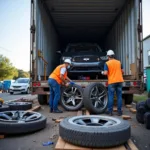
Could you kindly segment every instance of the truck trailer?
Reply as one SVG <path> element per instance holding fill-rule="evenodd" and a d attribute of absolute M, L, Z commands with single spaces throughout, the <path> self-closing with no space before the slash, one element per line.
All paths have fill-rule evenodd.
<path fill-rule="evenodd" d="M 143 37 L 142 30 L 142 0 L 31 0 L 31 25 L 30 32 L 31 30 L 30 39 L 30 64 L 31 86 L 32 94 L 37 94 L 39 99 L 46 99 L 47 96 L 49 96 L 49 88 L 47 80 L 50 74 L 56 66 L 60 64 L 60 56 L 57 52 L 63 50 L 70 43 L 80 43 L 84 42 L 88 43 L 98 43 L 102 49 L 106 51 L 110 49 L 114 50 L 116 58 L 121 61 L 124 69 L 124 76 L 123 91 L 122 91 L 124 99 L 130 102 L 133 100 L 133 94 L 138 94 L 143 92 L 143 46 L 142 41 Z M 76 79 L 75 82 L 84 88 L 91 83 L 102 83 L 107 89 L 108 83 L 106 78 L 95 77 L 95 79 L 85 78 Z"/>

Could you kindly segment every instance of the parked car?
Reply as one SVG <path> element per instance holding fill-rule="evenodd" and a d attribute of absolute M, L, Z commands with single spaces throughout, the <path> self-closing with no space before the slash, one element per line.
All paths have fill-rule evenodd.
<path fill-rule="evenodd" d="M 62 54 L 61 60 L 62 62 L 67 58 L 71 59 L 72 63 L 71 68 L 68 70 L 69 74 L 74 74 L 78 73 L 79 74 L 86 73 L 90 74 L 91 73 L 100 73 L 104 68 L 104 63 L 105 63 L 107 59 L 106 52 L 103 52 L 101 48 L 100 48 L 98 44 L 94 43 L 95 44 L 89 43 L 79 43 L 71 44 L 72 43 L 68 44 L 65 50 Z"/>
<path fill-rule="evenodd" d="M 19 78 L 11 85 L 9 90 L 10 94 L 13 94 L 15 92 L 19 92 L 29 94 L 30 89 L 29 91 L 30 85 L 30 79 L 28 78 Z"/>

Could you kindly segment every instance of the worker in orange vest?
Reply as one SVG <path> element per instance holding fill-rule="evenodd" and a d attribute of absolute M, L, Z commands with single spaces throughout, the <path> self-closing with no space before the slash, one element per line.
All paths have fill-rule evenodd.
<path fill-rule="evenodd" d="M 122 83 L 124 82 L 123 77 L 123 73 L 124 73 L 122 65 L 120 61 L 115 59 L 114 56 L 115 55 L 114 51 L 110 50 L 107 53 L 108 60 L 104 66 L 104 71 L 100 72 L 104 75 L 107 75 L 108 79 L 108 107 L 107 114 L 112 115 L 113 115 L 113 108 L 114 94 L 116 91 L 117 99 L 117 105 L 118 115 L 121 116 L 122 114 Z"/>
<path fill-rule="evenodd" d="M 50 75 L 48 81 L 48 83 L 50 87 L 50 97 L 49 102 L 50 108 L 50 112 L 58 113 L 62 113 L 62 111 L 58 109 L 58 104 L 60 97 L 61 94 L 60 89 L 60 85 L 65 85 L 67 88 L 70 84 L 74 84 L 74 82 L 73 82 L 68 78 L 67 73 L 67 69 L 69 69 L 71 64 L 71 60 L 70 59 L 66 59 L 64 62 L 64 64 L 57 66 L 54 70 Z"/>

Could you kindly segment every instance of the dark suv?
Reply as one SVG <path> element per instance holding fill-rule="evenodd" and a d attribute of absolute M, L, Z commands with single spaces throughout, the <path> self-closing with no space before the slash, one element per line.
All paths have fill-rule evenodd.
<path fill-rule="evenodd" d="M 106 54 L 107 53 L 102 51 L 98 44 L 86 43 L 78 43 L 74 44 L 68 44 L 66 48 L 64 53 L 62 54 L 61 61 L 63 61 L 67 58 L 70 58 L 72 62 L 71 68 L 69 70 L 69 74 L 73 74 L 80 73 L 80 74 L 85 73 L 100 73 L 103 69 L 104 71 L 104 64 L 106 61 L 107 59 Z"/>

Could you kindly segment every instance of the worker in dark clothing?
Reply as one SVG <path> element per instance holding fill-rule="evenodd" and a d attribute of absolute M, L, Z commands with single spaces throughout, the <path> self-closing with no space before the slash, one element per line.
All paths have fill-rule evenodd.
<path fill-rule="evenodd" d="M 70 59 L 66 59 L 64 62 L 64 64 L 57 66 L 54 71 L 50 74 L 48 81 L 48 83 L 50 87 L 50 98 L 49 100 L 50 112 L 57 113 L 62 113 L 62 111 L 58 109 L 58 104 L 60 97 L 61 93 L 60 90 L 60 86 L 63 85 L 67 87 L 68 86 L 71 84 L 74 84 L 74 82 L 73 82 L 68 78 L 67 73 L 67 69 L 69 69 L 71 64 L 71 60 Z"/>
<path fill-rule="evenodd" d="M 124 72 L 120 61 L 115 59 L 114 56 L 115 55 L 113 51 L 111 50 L 110 49 L 107 53 L 108 60 L 104 66 L 104 71 L 100 72 L 104 75 L 107 75 L 108 79 L 108 107 L 107 114 L 112 115 L 113 115 L 113 106 L 114 98 L 114 94 L 116 91 L 117 99 L 117 108 L 119 117 L 121 114 L 122 116 L 122 83 L 124 82 L 123 78 L 123 74 Z"/>

